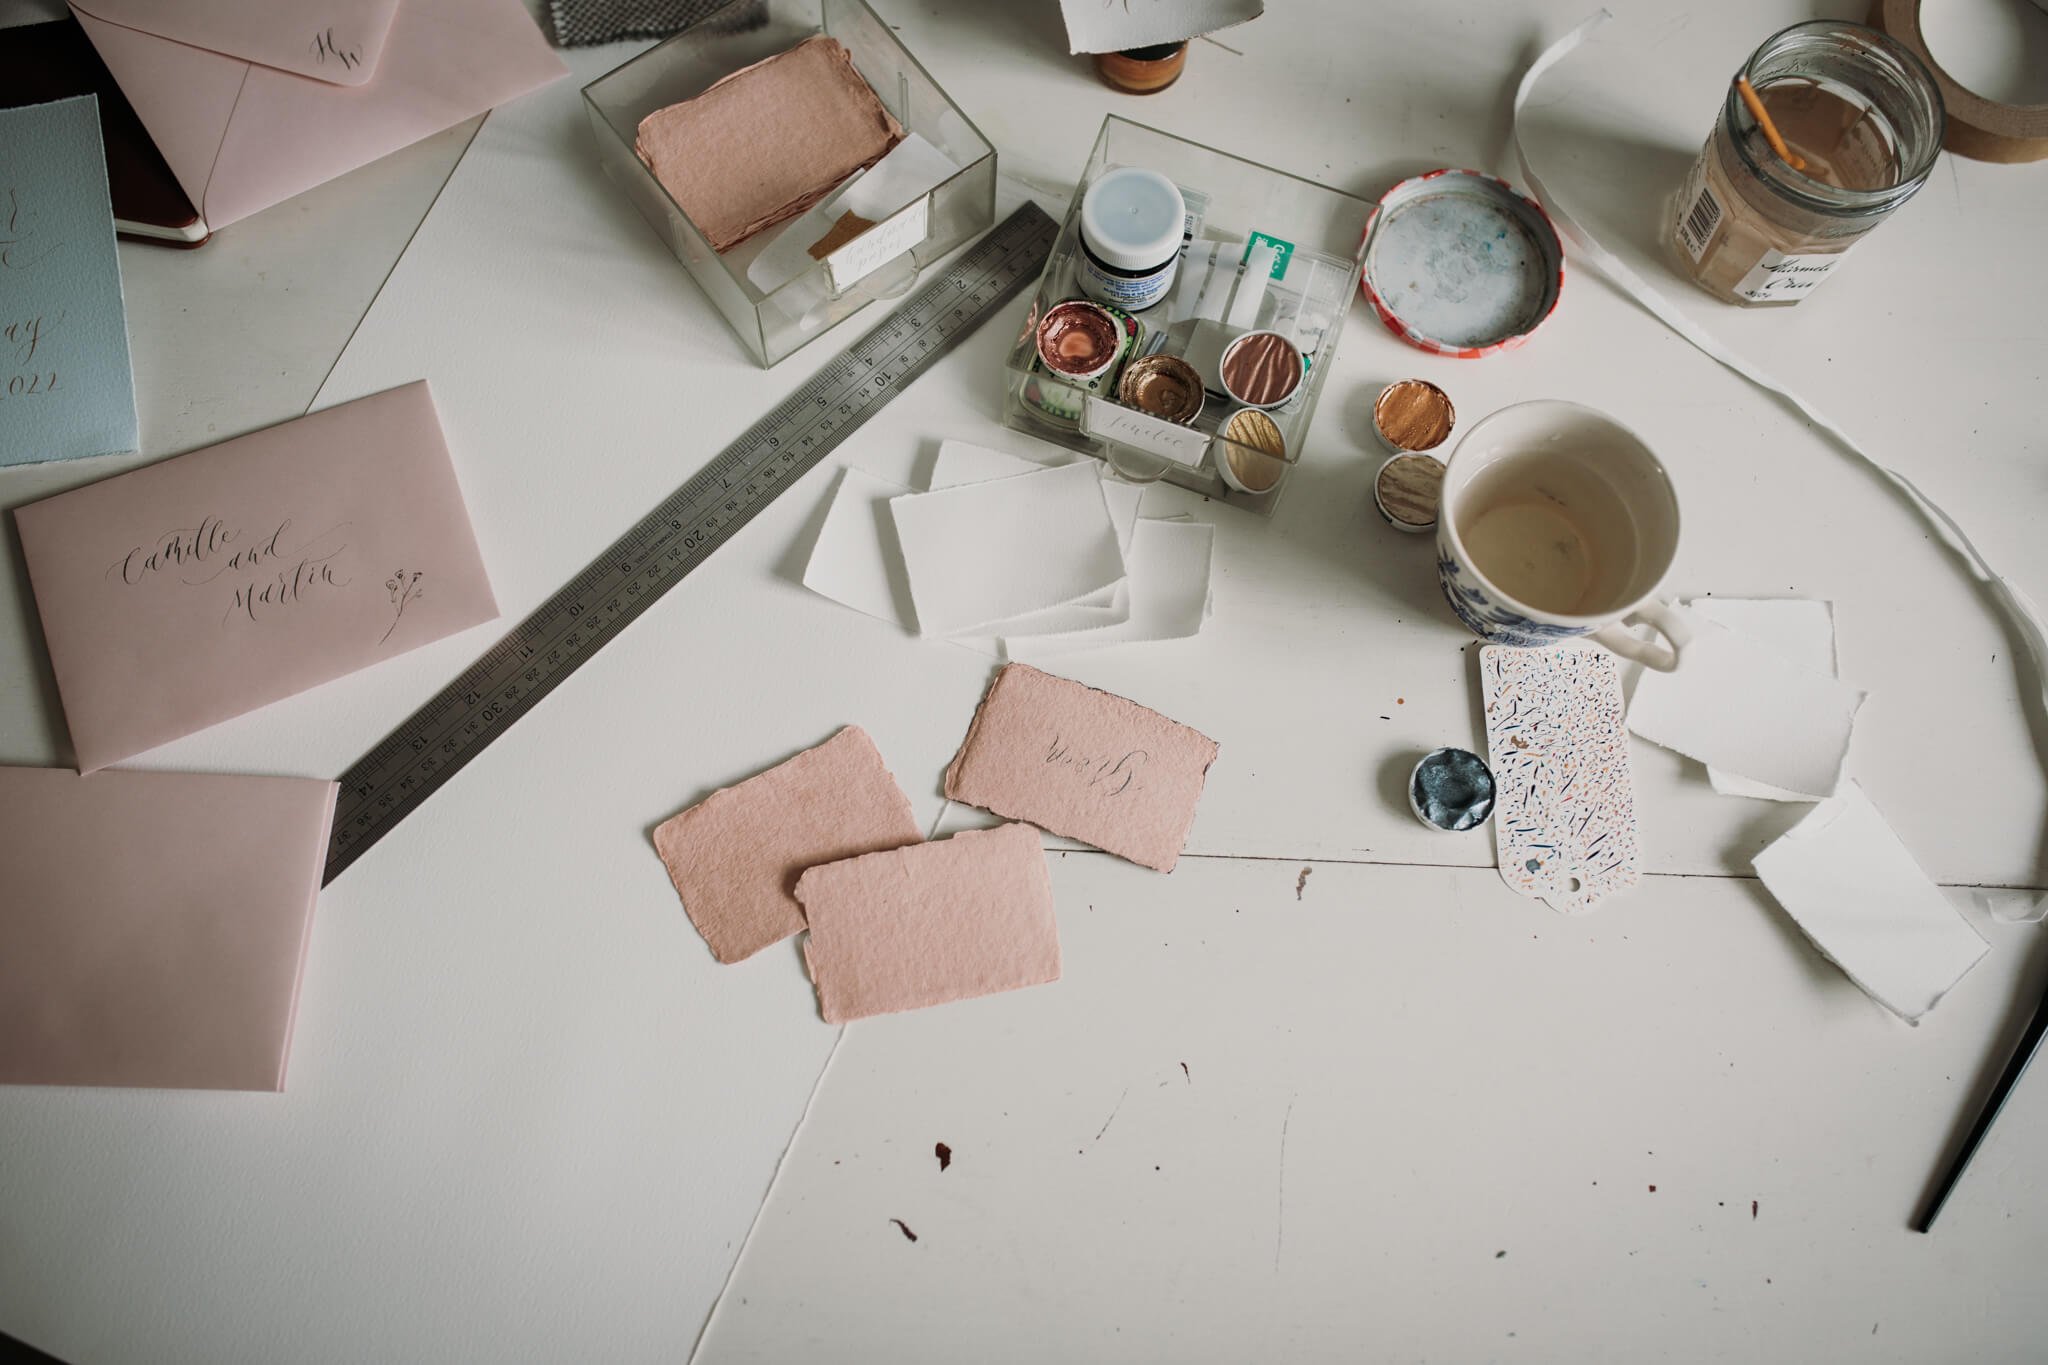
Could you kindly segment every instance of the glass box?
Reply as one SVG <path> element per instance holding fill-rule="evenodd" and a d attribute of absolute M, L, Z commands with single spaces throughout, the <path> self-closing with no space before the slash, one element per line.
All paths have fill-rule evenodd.
<path fill-rule="evenodd" d="M 863 0 L 733 0 L 718 10 L 584 87 L 582 94 L 604 168 L 728 320 L 760 364 L 769 367 L 876 300 L 908 292 L 921 269 L 992 225 L 997 158 L 994 149 Z M 634 151 L 638 125 L 649 113 L 700 94 L 718 80 L 820 33 L 835 38 L 849 50 L 855 68 L 907 133 L 919 133 L 960 168 L 926 195 L 768 292 L 749 279 L 748 268 L 784 225 L 772 227 L 720 254 L 704 238 Z M 896 249 L 874 260 L 878 241 Z"/>
<path fill-rule="evenodd" d="M 1025 325 L 1005 364 L 1005 419 L 1008 425 L 1103 460 L 1130 482 L 1168 481 L 1270 516 L 1301 451 L 1358 285 L 1371 202 L 1111 115 L 1105 119 L 1041 279 Z M 1084 296 L 1076 281 L 1081 203 L 1086 190 L 1105 170 L 1139 166 L 1163 173 L 1180 188 L 1187 207 L 1187 231 L 1175 280 L 1162 301 L 1135 315 L 1143 330 L 1115 371 L 1085 385 L 1065 381 L 1038 358 L 1037 325 L 1055 305 Z M 1246 408 L 1222 390 L 1219 358 L 1234 338 L 1248 331 L 1279 331 L 1302 356 L 1304 375 L 1285 403 L 1264 411 L 1271 424 L 1229 425 Z M 1193 365 L 1207 389 L 1198 414 L 1189 422 L 1168 422 L 1121 402 L 1115 379 L 1124 364 L 1150 354 L 1178 356 Z M 1253 281 L 1253 251 L 1272 266 Z M 1227 431 L 1270 438 L 1255 446 L 1233 438 Z M 1220 471 L 1226 459 L 1240 475 L 1235 486 Z M 1276 428 L 1281 450 L 1270 450 Z"/>

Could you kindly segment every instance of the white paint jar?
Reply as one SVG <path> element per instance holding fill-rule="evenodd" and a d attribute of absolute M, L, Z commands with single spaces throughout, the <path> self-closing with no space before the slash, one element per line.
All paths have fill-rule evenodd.
<path fill-rule="evenodd" d="M 1075 262 L 1079 290 L 1094 300 L 1132 312 L 1142 311 L 1164 299 L 1175 277 L 1186 225 L 1186 206 L 1178 186 L 1159 172 L 1125 166 L 1104 172 L 1085 192 L 1081 204 L 1080 253 Z"/>

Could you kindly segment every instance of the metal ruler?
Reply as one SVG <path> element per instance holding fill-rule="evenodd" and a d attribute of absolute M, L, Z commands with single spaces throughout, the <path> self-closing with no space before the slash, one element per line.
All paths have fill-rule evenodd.
<path fill-rule="evenodd" d="M 1046 212 L 1028 202 L 897 308 L 894 313 L 741 435 L 488 652 L 342 775 L 322 884 L 330 883 L 455 774 L 942 356 L 1039 275 L 1058 229 Z"/>

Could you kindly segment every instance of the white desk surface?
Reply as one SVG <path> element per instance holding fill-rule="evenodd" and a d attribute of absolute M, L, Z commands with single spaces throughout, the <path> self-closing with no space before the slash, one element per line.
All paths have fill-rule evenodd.
<path fill-rule="evenodd" d="M 2025 1275 L 2048 1248 L 2048 1185 L 2028 1157 L 2048 1122 L 2048 1091 L 2023 1090 L 1931 1238 L 1903 1227 L 1993 1049 L 2041 987 L 2038 930 L 1990 924 L 1965 887 L 2048 885 L 2044 784 L 2004 632 L 1917 520 L 1837 451 L 1581 270 L 1556 316 L 1524 351 L 1469 364 L 1405 349 L 1356 306 L 1300 471 L 1270 523 L 1168 491 L 1147 497 L 1218 526 L 1217 619 L 1199 640 L 1078 659 L 1071 672 L 1199 726 L 1224 743 L 1185 862 L 1165 879 L 1083 852 L 1054 858 L 1069 976 L 1057 986 L 848 1029 L 822 1026 L 793 950 L 719 968 L 681 915 L 645 831 L 686 802 L 856 721 L 872 732 L 927 823 L 990 661 L 908 639 L 806 594 L 792 581 L 837 466 L 913 477 L 946 435 L 1029 449 L 995 422 L 1008 315 L 935 369 L 322 896 L 284 1096 L 0 1090 L 0 1327 L 73 1362 L 684 1359 L 732 1276 L 702 1359 L 2034 1359 L 2048 1315 Z M 1676 472 L 1689 519 L 1674 590 L 1834 599 L 1845 676 L 1871 690 L 1851 769 L 1996 950 L 1918 1031 L 1885 1017 L 1813 951 L 1744 873 L 1799 810 L 1713 796 L 1697 765 L 1636 745 L 1648 881 L 1588 919 L 1564 919 L 1505 891 L 1484 839 L 1430 836 L 1399 805 L 1397 775 L 1421 748 L 1477 741 L 1466 639 L 1437 600 L 1427 547 L 1385 531 L 1366 503 L 1368 395 L 1405 373 L 1442 382 L 1467 420 L 1520 398 L 1568 396 L 1609 409 L 1649 436 Z M 495 113 L 450 179 L 471 130 L 460 128 L 229 229 L 197 254 L 122 247 L 146 450 L 139 458 L 0 471 L 1 507 L 424 374 L 432 381 L 507 621 L 519 617 L 864 325 L 760 372 L 592 162 L 574 86 L 624 59 L 628 47 L 577 54 L 575 78 Z M 1180 85 L 1149 100 L 1113 95 L 1065 51 L 1053 5 L 917 6 L 877 6 L 1001 151 L 1007 196 L 1062 201 L 1102 114 L 1113 111 L 1370 196 L 1412 170 L 1502 162 L 1512 78 L 1536 48 L 1582 16 L 1575 1 L 1285 5 L 1196 49 Z M 2040 507 L 2048 169 L 1944 160 L 1926 190 L 1801 309 L 1758 317 L 1687 299 L 1691 311 L 1882 445 L 2036 597 L 2048 596 Z M 1632 4 L 1538 96 L 1530 151 L 1581 218 L 1642 260 L 1651 215 L 1703 135 L 1728 70 L 1803 6 L 1747 0 L 1706 11 Z M 148 765 L 333 775 L 497 637 L 490 626 L 155 752 Z M 0 762 L 61 763 L 68 747 L 9 525 L 0 604 Z"/>

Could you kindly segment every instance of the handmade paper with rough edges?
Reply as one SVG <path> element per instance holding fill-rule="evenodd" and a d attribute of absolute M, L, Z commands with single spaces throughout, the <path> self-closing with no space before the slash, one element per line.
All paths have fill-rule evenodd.
<path fill-rule="evenodd" d="M 1918 1023 L 1990 948 L 1921 869 L 1857 783 L 1848 780 L 1837 796 L 1818 803 L 1804 819 L 1754 858 L 1754 867 L 1766 889 L 1815 945 L 1868 995 L 1909 1023 Z"/>
<path fill-rule="evenodd" d="M 1499 875 L 1519 894 L 1539 899 L 1562 913 L 1581 913 L 1608 896 L 1635 886 L 1640 878 L 1640 852 L 1620 673 L 1616 658 L 1605 650 L 1569 646 L 1549 649 L 1484 646 L 1479 657 L 1489 757 L 1496 784 L 1495 827 Z"/>
<path fill-rule="evenodd" d="M 1831 678 L 1839 676 L 1832 602 L 1822 600 L 1698 598 L 1685 603 L 1686 608 L 1775 651 L 1795 667 Z M 1709 766 L 1708 775 L 1712 787 L 1720 794 L 1790 802 L 1807 802 L 1813 798 L 1755 781 Z"/>
<path fill-rule="evenodd" d="M 836 39 L 819 35 L 723 78 L 692 99 L 657 110 L 639 123 L 635 150 L 714 250 L 722 253 L 765 228 L 805 212 L 852 174 L 872 166 L 903 138 L 903 130 L 855 69 L 848 49 Z"/>
<path fill-rule="evenodd" d="M 1127 574 L 1123 553 L 1096 462 L 1084 461 L 1001 479 L 903 496 L 891 502 L 921 634 L 928 637 L 978 633 L 1028 613 L 1071 604 L 1121 582 Z"/>
<path fill-rule="evenodd" d="M 494 618 L 498 611 L 428 386 L 420 380 L 17 508 L 13 513 L 79 768 L 94 770 Z"/>
<path fill-rule="evenodd" d="M 719 962 L 735 963 L 805 928 L 805 917 L 793 893 L 800 874 L 815 865 L 922 841 L 910 803 L 867 734 L 857 726 L 847 726 L 829 740 L 747 780 L 716 792 L 657 827 L 652 840 L 693 923 Z"/>
<path fill-rule="evenodd" d="M 1644 671 L 1629 705 L 1627 727 L 1642 737 L 1725 772 L 1792 793 L 1799 799 L 1818 800 L 1834 794 L 1841 783 L 1856 714 L 1867 694 L 1836 679 L 1797 667 L 1768 645 L 1690 612 L 1693 635 L 1673 672 Z"/>
<path fill-rule="evenodd" d="M 1058 980 L 1061 967 L 1057 920 L 1039 831 L 1026 824 L 1012 824 L 813 867 L 798 880 L 796 894 L 811 925 L 804 952 L 825 1021 L 834 1023 L 968 999 Z"/>
<path fill-rule="evenodd" d="M 1200 732 L 1129 700 L 1020 664 L 1009 664 L 998 672 L 945 776 L 945 796 L 1067 836 L 1155 870 L 1171 872 L 1184 848 L 1218 744 Z"/>
<path fill-rule="evenodd" d="M 334 782 L 294 778 L 113 770 L 85 777 L 63 769 L 0 768 L 0 1084 L 282 1091 L 302 968 L 338 790 Z"/>

